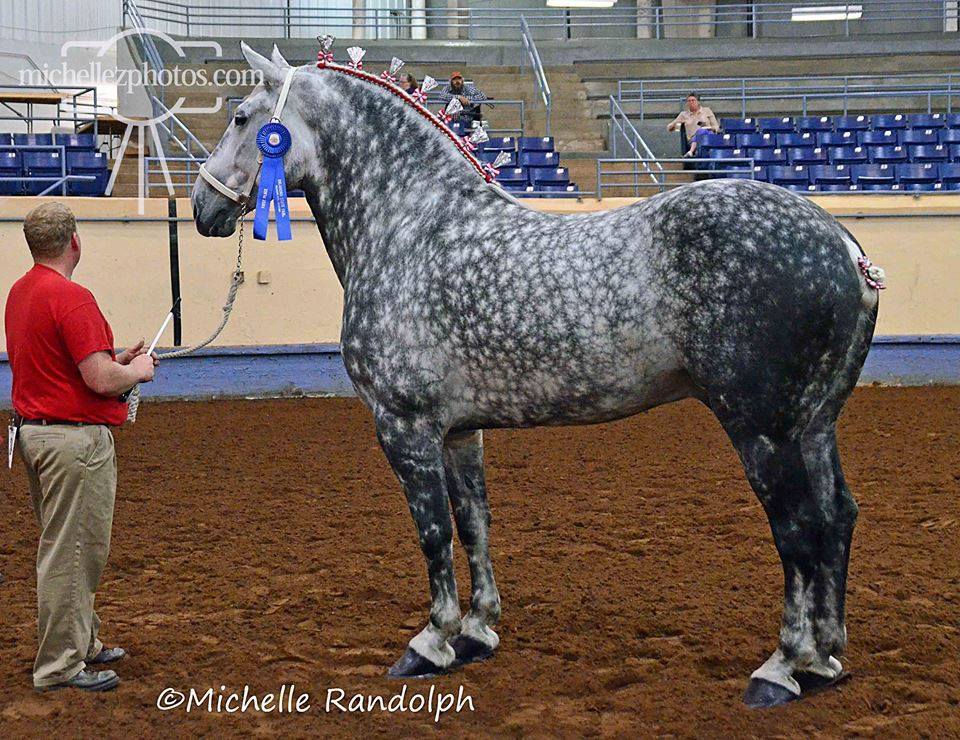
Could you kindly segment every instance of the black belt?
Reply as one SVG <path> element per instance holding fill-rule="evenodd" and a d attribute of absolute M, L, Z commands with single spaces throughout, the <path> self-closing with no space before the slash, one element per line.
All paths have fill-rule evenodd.
<path fill-rule="evenodd" d="M 63 420 L 41 419 L 28 419 L 15 415 L 14 420 L 14 426 L 31 426 L 29 425 L 46 426 L 63 425 L 67 426 L 83 426 L 92 425 L 88 422 L 84 422 Z"/>

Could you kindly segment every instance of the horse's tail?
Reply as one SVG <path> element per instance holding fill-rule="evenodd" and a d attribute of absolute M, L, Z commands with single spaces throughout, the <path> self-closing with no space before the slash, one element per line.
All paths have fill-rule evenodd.
<path fill-rule="evenodd" d="M 874 282 L 872 286 L 868 281 L 864 266 L 864 260 L 867 260 L 866 265 L 870 264 L 865 252 L 859 243 L 847 228 L 839 224 L 844 234 L 843 239 L 852 260 L 858 277 L 861 293 L 861 301 L 864 309 L 874 314 L 875 319 L 878 306 L 878 298 L 879 290 Z"/>

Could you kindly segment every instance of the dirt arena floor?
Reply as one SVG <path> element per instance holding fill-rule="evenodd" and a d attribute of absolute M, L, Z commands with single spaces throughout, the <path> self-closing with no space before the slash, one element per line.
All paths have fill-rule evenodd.
<path fill-rule="evenodd" d="M 425 620 L 429 606 L 425 570 L 405 503 L 376 443 L 369 415 L 355 399 L 144 404 L 139 423 L 118 433 L 120 480 L 112 553 L 98 600 L 105 640 L 131 652 L 119 669 L 125 683 L 108 695 L 34 694 L 30 678 L 35 640 L 34 567 L 36 533 L 22 470 L 0 475 L 0 605 L 0 730 L 5 737 L 281 735 L 285 737 L 434 736 L 808 736 L 958 737 L 960 724 L 960 388 L 942 389 L 858 389 L 841 420 L 841 443 L 848 478 L 862 508 L 853 548 L 848 610 L 850 680 L 837 690 L 767 713 L 746 710 L 739 699 L 749 675 L 775 646 L 781 603 L 782 574 L 763 513 L 747 484 L 732 448 L 709 413 L 693 401 L 676 404 L 618 423 L 589 428 L 490 432 L 486 438 L 488 481 L 494 518 L 493 555 L 503 602 L 502 645 L 496 658 L 434 681 L 408 682 L 407 694 L 463 691 L 473 702 L 435 720 L 426 714 L 325 712 L 330 689 L 391 698 L 405 686 L 383 674 Z M 304 714 L 160 711 L 155 707 L 163 688 L 276 693 L 286 683 L 311 696 Z M 462 602 L 468 593 L 465 560 L 458 550 Z"/>

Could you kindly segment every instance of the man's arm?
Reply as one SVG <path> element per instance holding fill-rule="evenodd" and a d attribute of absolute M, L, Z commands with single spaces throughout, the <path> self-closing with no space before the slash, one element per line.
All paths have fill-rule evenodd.
<path fill-rule="evenodd" d="M 471 83 L 470 85 L 465 85 L 464 90 L 465 97 L 473 103 L 477 104 L 482 102 L 488 100 L 487 96 L 476 85 Z"/>
<path fill-rule="evenodd" d="M 151 382 L 154 376 L 154 359 L 144 354 L 138 355 L 130 360 L 129 364 L 123 365 L 113 360 L 109 352 L 99 351 L 91 354 L 82 360 L 78 365 L 84 383 L 95 393 L 108 397 L 115 397 L 125 392 L 138 383 Z"/>
<path fill-rule="evenodd" d="M 708 109 L 708 126 L 712 131 L 716 133 L 720 131 L 720 126 L 718 120 L 711 109 Z"/>

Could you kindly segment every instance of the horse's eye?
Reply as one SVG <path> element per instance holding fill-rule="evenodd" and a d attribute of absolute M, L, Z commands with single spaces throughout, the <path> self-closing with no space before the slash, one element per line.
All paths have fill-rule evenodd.
<path fill-rule="evenodd" d="M 242 111 L 237 111 L 234 117 L 234 121 L 235 125 L 239 127 L 244 125 L 247 121 L 247 115 Z"/>

